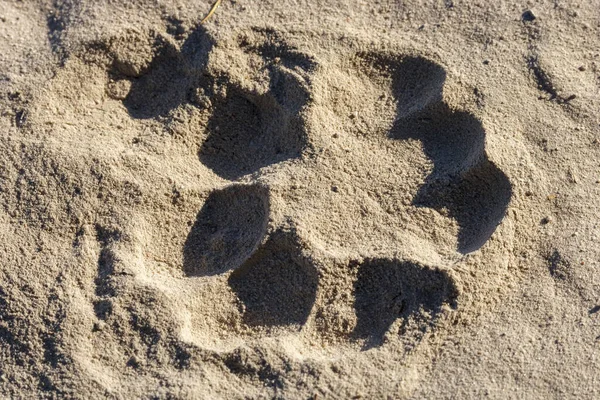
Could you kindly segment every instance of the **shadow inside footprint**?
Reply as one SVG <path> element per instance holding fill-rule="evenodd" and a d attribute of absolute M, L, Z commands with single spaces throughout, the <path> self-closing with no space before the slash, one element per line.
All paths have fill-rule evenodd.
<path fill-rule="evenodd" d="M 459 225 L 458 251 L 464 254 L 478 249 L 489 239 L 504 216 L 512 194 L 511 184 L 505 174 L 488 160 L 485 150 L 485 131 L 480 121 L 470 113 L 453 110 L 443 101 L 442 94 L 446 74 L 443 68 L 435 63 L 420 57 L 402 57 L 367 53 L 359 56 L 362 68 L 368 70 L 370 74 L 378 73 L 390 77 L 396 104 L 396 116 L 393 126 L 388 133 L 389 138 L 397 140 L 416 139 L 422 143 L 425 154 L 433 163 L 433 168 L 413 201 L 413 205 L 428 207 L 440 210 L 446 208 Z"/>
<path fill-rule="evenodd" d="M 240 46 L 245 52 L 257 54 L 265 61 L 270 80 L 270 92 L 280 106 L 292 114 L 297 113 L 306 105 L 310 97 L 309 90 L 302 80 L 311 74 L 318 65 L 312 57 L 301 52 L 289 45 L 286 41 L 277 31 L 268 28 L 264 29 L 256 28 L 252 30 L 262 38 L 256 43 L 251 43 L 247 39 L 241 41 Z"/>
<path fill-rule="evenodd" d="M 254 53 L 262 58 L 269 76 L 269 90 L 263 94 L 251 93 L 231 84 L 226 85 L 226 95 L 222 98 L 213 98 L 213 112 L 207 127 L 208 135 L 199 152 L 199 160 L 221 177 L 233 180 L 272 164 L 299 157 L 307 145 L 307 135 L 301 111 L 309 101 L 310 96 L 305 77 L 314 66 L 311 58 L 281 44 L 275 44 L 267 41 L 255 47 L 248 44 L 239 44 L 245 51 Z"/>
<path fill-rule="evenodd" d="M 292 233 L 278 231 L 273 233 L 267 242 L 262 246 L 240 267 L 233 272 L 229 279 L 229 285 L 236 294 L 244 307 L 244 320 L 247 325 L 254 326 L 301 325 L 305 323 L 315 301 L 318 282 L 318 272 L 310 260 L 303 256 L 299 243 Z"/>
<path fill-rule="evenodd" d="M 443 179 L 462 173 L 480 162 L 485 158 L 485 132 L 480 122 L 473 116 L 467 112 L 451 110 L 445 103 L 438 103 L 410 117 L 397 119 L 388 135 L 392 139 L 400 140 L 415 139 L 422 143 L 425 154 L 433 163 L 433 170 L 427 178 L 428 181 Z"/>
<path fill-rule="evenodd" d="M 438 209 L 447 209 L 450 217 L 454 218 L 459 225 L 458 244 L 458 251 L 464 254 L 477 250 L 488 240 L 504 217 L 512 194 L 511 184 L 503 172 L 488 160 L 485 150 L 485 132 L 480 122 L 473 116 L 466 112 L 450 110 L 446 104 L 439 103 L 413 117 L 397 120 L 389 136 L 394 139 L 404 139 L 413 138 L 421 141 L 426 155 L 433 163 L 433 169 L 413 200 L 414 205 Z"/>
<path fill-rule="evenodd" d="M 452 280 L 444 271 L 422 266 L 411 262 L 388 259 L 368 259 L 358 266 L 358 272 L 354 287 L 357 324 L 353 332 L 353 336 L 358 339 L 366 339 L 364 349 L 380 346 L 383 342 L 384 338 L 391 325 L 399 318 L 407 319 L 411 316 L 428 315 L 431 323 L 444 303 L 456 308 L 457 290 Z"/>
<path fill-rule="evenodd" d="M 422 57 L 372 52 L 362 52 L 357 54 L 353 61 L 356 68 L 366 74 L 372 79 L 379 81 L 383 77 L 391 80 L 392 90 L 397 103 L 396 118 L 398 119 L 407 117 L 425 109 L 432 104 L 436 104 L 442 100 L 442 93 L 446 75 L 445 70 L 438 64 Z"/>
<path fill-rule="evenodd" d="M 218 274 L 238 267 L 251 255 L 261 242 L 266 232 L 269 216 L 269 198 L 267 188 L 257 184 L 251 185 L 234 185 L 212 192 L 201 209 L 184 245 L 183 254 L 183 268 L 186 276 L 204 276 Z"/>
<path fill-rule="evenodd" d="M 202 145 L 199 154 L 200 161 L 210 168 L 221 177 L 232 180 L 256 171 L 262 167 L 300 156 L 302 150 L 305 146 L 306 138 L 302 122 L 296 117 L 283 110 L 270 95 L 252 96 L 234 88 L 230 88 L 226 98 L 222 101 L 214 104 L 214 111 L 208 123 L 208 136 Z"/>
<path fill-rule="evenodd" d="M 455 219 L 459 225 L 458 240 L 458 251 L 464 254 L 475 251 L 485 244 L 504 217 L 511 198 L 512 191 L 510 182 L 506 176 L 498 167 L 485 158 L 478 164 L 459 175 L 451 178 L 447 181 L 432 181 L 423 186 L 416 195 L 413 203 L 419 206 L 429 207 L 439 210 L 444 209 L 448 210 L 449 216 Z"/>
<path fill-rule="evenodd" d="M 149 66 L 140 73 L 126 72 L 131 69 L 120 65 L 116 70 L 125 71 L 130 77 L 131 87 L 123 103 L 132 117 L 139 119 L 147 119 L 166 115 L 171 111 L 187 101 L 191 90 L 198 86 L 208 61 L 208 57 L 213 44 L 203 27 L 199 27 L 188 36 L 180 51 L 163 38 L 158 37 L 155 41 L 156 53 Z M 130 58 L 135 61 L 136 54 L 131 54 Z"/>

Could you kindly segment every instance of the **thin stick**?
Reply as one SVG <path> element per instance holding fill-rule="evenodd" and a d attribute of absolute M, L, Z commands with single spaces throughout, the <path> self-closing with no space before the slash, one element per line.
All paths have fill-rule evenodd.
<path fill-rule="evenodd" d="M 216 0 L 216 1 L 213 5 L 208 14 L 202 19 L 201 24 L 203 24 L 213 15 L 220 4 L 222 0 Z"/>

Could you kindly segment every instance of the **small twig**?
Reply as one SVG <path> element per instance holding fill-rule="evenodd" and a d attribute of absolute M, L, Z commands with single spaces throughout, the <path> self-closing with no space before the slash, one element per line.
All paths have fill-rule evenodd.
<path fill-rule="evenodd" d="M 217 0 L 213 5 L 210 10 L 208 14 L 201 20 L 201 24 L 203 24 L 213 15 L 220 4 L 222 0 Z"/>

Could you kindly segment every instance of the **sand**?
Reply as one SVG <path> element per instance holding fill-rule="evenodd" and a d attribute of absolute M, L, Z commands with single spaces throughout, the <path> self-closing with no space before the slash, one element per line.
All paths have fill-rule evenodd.
<path fill-rule="evenodd" d="M 600 2 L 547 1 L 500 2 L 454 1 L 224 1 L 205 25 L 198 24 L 211 7 L 210 1 L 0 0 L 0 396 L 7 398 L 319 398 L 520 398 L 598 398 L 600 394 L 600 247 Z"/>

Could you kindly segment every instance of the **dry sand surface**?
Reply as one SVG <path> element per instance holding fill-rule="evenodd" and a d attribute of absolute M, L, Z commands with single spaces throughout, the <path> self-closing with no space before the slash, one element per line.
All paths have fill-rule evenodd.
<path fill-rule="evenodd" d="M 336 399 L 596 398 L 600 397 L 600 1 L 387 1 L 225 0 L 206 24 L 198 24 L 212 5 L 208 0 L 0 0 L 0 398 L 13 398 Z"/>

